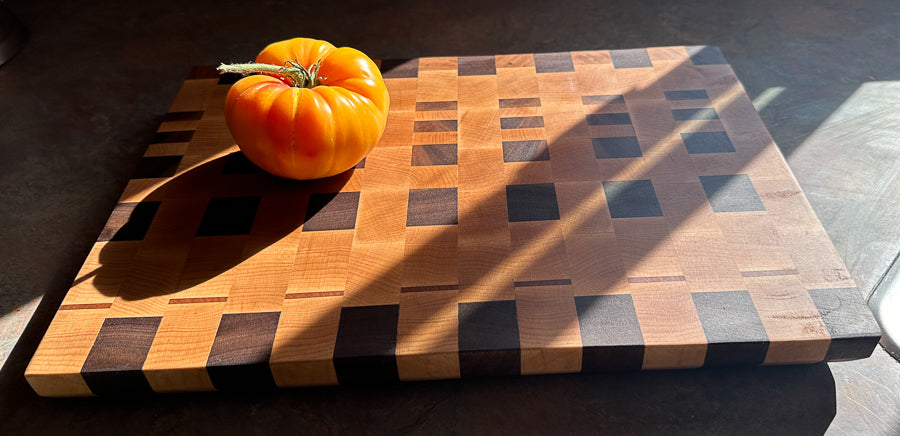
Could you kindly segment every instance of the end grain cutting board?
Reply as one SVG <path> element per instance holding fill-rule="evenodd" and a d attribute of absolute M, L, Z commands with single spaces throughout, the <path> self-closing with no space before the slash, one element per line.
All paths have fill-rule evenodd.
<path fill-rule="evenodd" d="M 791 364 L 867 357 L 881 335 L 848 272 L 729 65 L 715 47 L 668 47 L 630 50 L 413 59 L 380 62 L 392 99 L 387 129 L 379 145 L 355 169 L 327 180 L 301 182 L 279 179 L 257 170 L 236 148 L 224 122 L 221 106 L 231 81 L 209 68 L 195 68 L 184 84 L 38 348 L 25 376 L 41 396 L 73 396 L 135 391 L 168 392 L 321 385 L 380 380 L 412 380 L 609 370 L 683 368 L 730 364 Z"/>

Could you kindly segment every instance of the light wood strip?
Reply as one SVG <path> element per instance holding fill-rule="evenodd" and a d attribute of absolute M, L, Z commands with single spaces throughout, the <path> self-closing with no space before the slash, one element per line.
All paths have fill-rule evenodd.
<path fill-rule="evenodd" d="M 643 369 L 694 368 L 703 366 L 706 350 L 706 338 L 688 291 L 688 285 L 684 282 L 653 283 L 631 284 L 631 292 L 645 345 Z"/>
<path fill-rule="evenodd" d="M 341 297 L 325 297 L 321 298 L 306 298 L 285 300 L 274 342 L 271 356 L 269 361 L 271 370 L 276 383 L 280 387 L 289 387 L 327 385 L 337 385 L 337 378 L 332 360 L 340 317 Z"/>
<path fill-rule="evenodd" d="M 764 364 L 812 363 L 824 360 L 830 341 L 830 336 L 810 295 L 797 276 L 748 277 L 744 280 L 770 341 Z"/>
<path fill-rule="evenodd" d="M 458 351 L 458 293 L 454 291 L 443 292 L 405 293 L 401 296 L 397 340 L 397 366 L 401 380 L 423 380 L 460 378 Z"/>
<path fill-rule="evenodd" d="M 353 244 L 348 264 L 347 281 L 343 302 L 343 306 L 365 306 L 395 304 L 399 303 L 401 291 L 402 267 L 404 252 L 404 241 L 398 242 L 366 244 Z"/>
<path fill-rule="evenodd" d="M 190 304 L 170 304 L 163 317 L 143 367 L 144 374 L 155 392 L 212 391 L 214 388 L 206 370 L 207 359 L 215 337 L 220 318 L 225 307 L 225 301 L 215 301 Z"/>
<path fill-rule="evenodd" d="M 574 294 L 570 285 L 549 287 L 534 286 L 516 289 L 516 304 L 520 341 L 522 349 L 521 360 L 521 374 L 541 374 L 579 372 L 581 368 L 581 336 L 574 301 Z"/>
<path fill-rule="evenodd" d="M 58 312 L 50 325 L 25 372 L 25 376 L 31 386 L 39 395 L 52 397 L 75 396 L 91 396 L 91 392 L 80 373 L 82 366 L 103 323 L 107 310 L 78 310 Z"/>

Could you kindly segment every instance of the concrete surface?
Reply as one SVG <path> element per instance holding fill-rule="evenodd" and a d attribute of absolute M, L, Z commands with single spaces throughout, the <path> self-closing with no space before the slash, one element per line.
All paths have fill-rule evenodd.
<path fill-rule="evenodd" d="M 34 395 L 21 374 L 149 140 L 191 66 L 251 59 L 266 43 L 295 36 L 311 36 L 358 48 L 375 58 L 561 51 L 703 44 L 720 46 L 749 93 L 865 297 L 896 302 L 896 259 L 900 249 L 900 151 L 898 103 L 900 78 L 900 3 L 892 0 L 684 2 L 547 1 L 473 2 L 396 1 L 380 4 L 361 1 L 304 2 L 262 1 L 33 2 L 14 0 L 3 3 L 27 27 L 29 39 L 23 51 L 0 68 L 0 364 L 0 434 L 271 434 L 281 432 L 308 434 L 823 434 L 900 435 L 900 365 L 879 346 L 872 357 L 858 361 L 800 366 L 528 377 L 283 391 L 274 393 L 173 395 L 117 399 L 46 400 Z M 897 310 L 883 310 L 882 319 L 898 319 Z"/>

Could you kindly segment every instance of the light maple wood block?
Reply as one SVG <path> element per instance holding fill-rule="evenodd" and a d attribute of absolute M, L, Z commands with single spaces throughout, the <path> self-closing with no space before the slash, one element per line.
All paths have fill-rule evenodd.
<path fill-rule="evenodd" d="M 533 54 L 513 54 L 511 55 L 496 55 L 495 60 L 498 72 L 504 69 L 515 68 L 531 68 L 533 71 L 534 63 L 534 59 Z"/>
<path fill-rule="evenodd" d="M 398 242 L 367 244 L 356 244 L 352 246 L 348 264 L 347 281 L 343 302 L 343 306 L 362 306 L 392 304 L 398 304 L 401 290 L 402 270 L 401 266 L 403 261 L 404 251 L 404 242 Z"/>
<path fill-rule="evenodd" d="M 587 181 L 577 182 L 561 182 L 555 184 L 556 192 L 560 213 L 560 221 L 562 225 L 562 230 L 568 240 L 570 235 L 604 233 L 609 233 L 613 231 L 612 222 L 607 205 L 606 198 L 601 181 Z"/>
<path fill-rule="evenodd" d="M 538 286 L 521 287 L 516 289 L 516 304 L 518 315 L 520 340 L 522 348 L 522 374 L 541 374 L 578 372 L 581 368 L 581 337 L 573 298 L 574 294 L 570 285 Z"/>
<path fill-rule="evenodd" d="M 685 282 L 669 282 L 665 283 L 634 283 L 630 286 L 637 316 L 640 322 L 645 346 L 645 350 L 643 367 L 648 369 L 695 368 L 703 365 L 706 351 L 706 338 L 688 291 L 689 287 Z"/>
<path fill-rule="evenodd" d="M 563 112 L 574 109 L 580 108 L 582 104 L 582 100 L 577 91 L 579 87 L 574 71 L 573 73 L 550 73 L 538 75 L 538 93 L 541 99 L 544 113 L 557 112 Z"/>
<path fill-rule="evenodd" d="M 517 271 L 516 266 L 506 261 L 512 251 L 509 240 L 491 240 L 487 241 L 461 243 L 458 250 L 460 263 L 459 268 L 460 280 L 459 302 L 476 302 L 513 300 L 515 296 L 514 282 Z"/>
<path fill-rule="evenodd" d="M 538 95 L 538 82 L 534 68 L 520 67 L 518 68 L 512 68 L 498 69 L 497 75 L 498 97 L 502 99 L 513 98 L 529 98 Z"/>
<path fill-rule="evenodd" d="M 477 109 L 462 109 L 460 114 L 459 143 L 460 152 L 470 149 L 495 149 L 496 145 L 501 137 L 501 131 L 499 117 L 499 109 L 487 108 L 479 108 Z"/>
<path fill-rule="evenodd" d="M 461 246 L 468 244 L 486 242 L 498 242 L 502 244 L 509 244 L 508 210 L 506 203 L 506 192 L 497 190 L 462 190 L 458 191 L 459 214 L 458 235 Z"/>
<path fill-rule="evenodd" d="M 668 231 L 665 219 L 653 217 L 649 218 L 623 218 L 615 221 L 614 226 L 618 247 L 622 259 L 626 267 L 628 277 L 667 277 L 684 275 L 680 265 L 677 251 L 671 242 L 667 239 Z"/>
<path fill-rule="evenodd" d="M 688 59 L 689 56 L 684 47 L 678 46 L 673 47 L 662 47 L 648 48 L 647 50 L 650 60 L 654 62 L 663 61 L 679 61 L 683 62 Z"/>
<path fill-rule="evenodd" d="M 105 318 L 106 309 L 94 309 L 90 310 L 64 311 L 58 312 L 43 338 L 24 374 L 33 388 L 41 396 L 91 396 L 92 392 L 80 374 L 82 367 L 97 334 Z"/>
<path fill-rule="evenodd" d="M 360 193 L 360 208 L 366 212 L 358 215 L 355 232 L 352 232 L 354 242 L 363 244 L 370 243 L 402 242 L 406 230 L 408 191 L 404 189 L 386 189 L 378 191 L 366 191 Z"/>
<path fill-rule="evenodd" d="M 458 337 L 452 333 L 458 330 L 458 313 L 457 306 L 458 292 L 453 290 L 440 291 L 410 292 L 401 294 L 397 342 L 397 363 L 400 380 L 427 380 L 460 378 L 458 351 Z"/>
<path fill-rule="evenodd" d="M 527 184 L 542 183 L 553 183 L 553 178 L 552 167 L 549 161 L 537 161 L 533 162 L 509 162 L 504 165 L 507 185 Z"/>
<path fill-rule="evenodd" d="M 615 234 L 610 232 L 588 234 L 575 234 L 567 235 L 565 239 L 565 246 L 567 257 L 580 260 L 570 267 L 573 288 L 575 295 L 580 296 L 619 294 L 628 292 L 625 265 L 620 257 Z"/>
<path fill-rule="evenodd" d="M 749 277 L 744 280 L 757 309 L 770 341 L 764 364 L 805 363 L 822 361 L 830 343 L 830 337 L 824 324 L 818 316 L 818 311 L 805 287 L 803 287 L 799 278 L 793 275 L 777 276 Z"/>
<path fill-rule="evenodd" d="M 403 147 L 387 147 L 383 148 L 376 148 L 366 157 L 366 166 L 362 181 L 364 189 L 376 189 L 380 188 L 395 189 L 399 189 L 407 187 L 409 183 L 409 178 L 411 154 L 411 148 Z"/>
<path fill-rule="evenodd" d="M 404 78 L 402 79 L 392 79 L 385 82 L 386 86 L 391 97 L 389 112 L 395 112 L 414 111 L 417 93 L 418 79 L 412 78 Z"/>
<path fill-rule="evenodd" d="M 419 76 L 419 84 L 416 96 L 417 102 L 428 102 L 457 101 L 459 88 L 456 68 L 449 70 L 436 70 L 420 71 Z"/>
<path fill-rule="evenodd" d="M 354 235 L 352 231 L 334 231 L 332 232 L 307 232 L 301 235 L 298 247 L 290 273 L 287 293 L 325 292 L 332 291 L 343 291 L 346 285 L 350 252 Z"/>
<path fill-rule="evenodd" d="M 137 251 L 138 245 L 135 241 L 107 241 L 95 243 L 78 273 L 72 286 L 62 302 L 62 306 L 90 304 L 110 304 L 114 299 L 128 266 L 129 262 Z"/>
<path fill-rule="evenodd" d="M 459 167 L 458 172 L 459 190 L 477 190 L 492 189 L 505 182 L 505 176 L 503 164 L 503 154 L 501 149 L 495 148 L 488 148 L 484 149 L 459 149 Z"/>
<path fill-rule="evenodd" d="M 569 276 L 568 267 L 569 261 L 567 257 L 561 226 L 557 221 L 534 221 L 509 223 L 511 247 L 512 251 L 508 262 L 516 272 L 514 276 L 517 282 L 560 279 Z"/>
<path fill-rule="evenodd" d="M 275 338 L 270 364 L 276 384 L 281 387 L 315 386 L 320 385 L 334 385 L 338 382 L 331 358 L 333 354 L 339 323 L 341 300 L 340 296 L 299 298 L 285 300 L 285 310 L 279 321 L 279 326 Z"/>
<path fill-rule="evenodd" d="M 215 389 L 206 371 L 207 359 L 214 340 L 217 327 L 225 306 L 225 301 L 205 303 L 169 304 L 166 310 L 143 367 L 143 371 L 154 391 L 161 392 L 209 391 Z"/>
<path fill-rule="evenodd" d="M 615 71 L 611 63 L 601 64 L 580 65 L 576 64 L 575 68 L 576 78 L 579 93 L 583 96 L 606 95 L 620 95 L 621 91 L 617 83 L 616 78 Z M 573 56 L 573 61 L 577 59 Z"/>
<path fill-rule="evenodd" d="M 458 186 L 458 167 L 455 165 L 440 165 L 436 166 L 415 166 L 411 168 L 410 179 L 410 189 L 440 188 L 445 187 L 454 187 Z"/>
<path fill-rule="evenodd" d="M 450 285 L 458 285 L 458 231 L 456 226 L 420 226 L 407 228 L 404 246 L 405 248 L 401 284 L 404 289 L 409 288 Z"/>
<path fill-rule="evenodd" d="M 420 76 L 422 72 L 434 71 L 439 71 L 450 70 L 456 73 L 458 66 L 457 57 L 432 57 L 430 58 L 423 58 L 419 60 L 419 68 Z"/>
<path fill-rule="evenodd" d="M 458 99 L 460 110 L 475 109 L 499 108 L 498 79 L 496 76 L 466 76 L 458 78 Z"/>

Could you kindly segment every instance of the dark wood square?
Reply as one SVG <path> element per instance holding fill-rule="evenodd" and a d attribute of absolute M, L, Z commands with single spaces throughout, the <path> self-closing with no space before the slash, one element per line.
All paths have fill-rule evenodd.
<path fill-rule="evenodd" d="M 458 58 L 458 75 L 461 76 L 488 75 L 496 75 L 496 62 L 494 56 L 462 56 Z"/>
<path fill-rule="evenodd" d="M 534 184 L 506 185 L 508 216 L 510 222 L 556 220 L 560 218 L 555 188 L 552 183 Z"/>
<path fill-rule="evenodd" d="M 681 136 L 687 150 L 690 154 L 711 153 L 715 153 L 734 152 L 735 150 L 731 141 L 726 132 L 722 131 L 718 132 L 704 132 L 682 133 Z"/>
<path fill-rule="evenodd" d="M 526 117 L 505 117 L 500 119 L 501 129 L 513 129 L 536 128 L 544 127 L 544 121 L 542 116 L 528 116 Z"/>
<path fill-rule="evenodd" d="M 151 157 L 143 157 L 140 161 L 133 177 L 134 179 L 143 178 L 151 178 L 170 177 L 175 174 L 179 164 L 182 160 L 182 156 L 155 156 Z"/>
<path fill-rule="evenodd" d="M 145 236 L 160 206 L 160 202 L 143 202 L 139 203 L 121 203 L 116 206 L 100 235 L 97 241 L 129 241 L 142 240 Z"/>
<path fill-rule="evenodd" d="M 457 131 L 458 127 L 457 120 L 430 120 L 428 121 L 415 121 L 413 130 L 415 133 L 436 132 L 446 132 Z"/>
<path fill-rule="evenodd" d="M 605 104 L 625 104 L 624 96 L 620 94 L 615 94 L 613 95 L 588 95 L 582 96 L 582 102 L 584 105 Z"/>
<path fill-rule="evenodd" d="M 638 141 L 636 137 L 631 136 L 627 137 L 591 138 L 596 159 L 632 158 L 641 157 L 642 153 Z"/>
<path fill-rule="evenodd" d="M 692 298 L 709 344 L 706 352 L 705 365 L 720 365 L 733 364 L 744 361 L 763 362 L 768 348 L 768 337 L 748 291 L 730 291 L 728 292 L 715 292 L 693 293 Z"/>
<path fill-rule="evenodd" d="M 194 134 L 195 130 L 186 130 L 182 131 L 174 131 L 160 132 L 156 133 L 152 141 L 153 144 L 160 143 L 174 143 L 189 142 L 192 138 Z"/>
<path fill-rule="evenodd" d="M 457 144 L 433 144 L 429 145 L 414 145 L 412 151 L 411 166 L 417 166 L 444 165 L 455 165 L 458 163 L 457 148 Z"/>
<path fill-rule="evenodd" d="M 642 367 L 644 342 L 632 299 L 630 295 L 600 295 L 576 297 L 575 304 L 583 346 L 582 370 L 586 372 L 593 371 L 637 369 Z M 609 352 L 614 348 L 622 352 Z"/>
<path fill-rule="evenodd" d="M 666 91 L 664 93 L 666 100 L 688 100 L 703 99 L 708 100 L 709 98 L 708 93 L 703 89 L 696 90 L 688 90 Z"/>
<path fill-rule="evenodd" d="M 629 113 L 602 113 L 600 114 L 587 114 L 586 117 L 588 125 L 593 126 L 620 125 L 630 125 L 632 123 Z"/>
<path fill-rule="evenodd" d="M 520 370 L 519 333 L 516 305 L 515 301 L 491 301 L 483 302 L 460 303 L 458 308 L 459 328 L 459 356 L 461 377 L 516 375 Z"/>
<path fill-rule="evenodd" d="M 416 111 L 436 111 L 449 110 L 447 111 L 457 110 L 458 106 L 456 101 L 436 101 L 432 102 L 416 102 Z"/>
<path fill-rule="evenodd" d="M 152 391 L 141 370 L 160 323 L 162 317 L 129 317 L 127 318 L 110 318 L 105 320 L 81 370 L 82 374 L 92 391 L 100 395 L 142 392 L 147 393 Z"/>
<path fill-rule="evenodd" d="M 709 100 L 709 94 L 707 94 L 705 89 L 687 89 L 680 91 L 665 91 L 666 100 Z"/>
<path fill-rule="evenodd" d="M 538 74 L 544 73 L 567 72 L 575 72 L 572 58 L 570 52 L 563 52 L 561 53 L 545 53 L 535 54 L 534 57 L 535 69 Z"/>
<path fill-rule="evenodd" d="M 381 63 L 380 68 L 382 75 L 385 79 L 404 78 L 416 78 L 418 75 L 418 59 L 407 59 L 403 60 L 394 59 L 390 60 L 383 60 Z"/>
<path fill-rule="evenodd" d="M 260 312 L 258 313 L 245 313 L 223 314 L 207 362 L 207 370 L 214 386 L 219 390 L 230 391 L 256 390 L 276 387 L 268 365 L 280 316 L 280 312 Z"/>
<path fill-rule="evenodd" d="M 356 224 L 360 192 L 342 192 L 340 193 L 321 193 L 311 194 L 302 231 L 321 231 L 353 229 Z"/>
<path fill-rule="evenodd" d="M 550 159 L 548 144 L 546 140 L 526 140 L 522 141 L 506 141 L 502 143 L 503 151 L 503 158 L 504 162 L 546 161 Z"/>
<path fill-rule="evenodd" d="M 197 232 L 197 236 L 217 236 L 249 234 L 260 202 L 261 197 L 232 197 L 230 198 L 214 198 L 210 200 Z"/>
<path fill-rule="evenodd" d="M 363 383 L 398 380 L 398 372 L 395 358 L 397 342 L 399 305 L 383 305 L 377 306 L 342 307 L 334 354 L 334 363 L 338 379 L 342 384 Z"/>
<path fill-rule="evenodd" d="M 765 209 L 749 177 L 745 174 L 732 175 L 699 176 L 700 181 L 707 196 L 714 212 L 731 212 L 764 211 Z"/>
<path fill-rule="evenodd" d="M 871 318 L 869 309 L 865 302 L 859 298 L 861 293 L 857 287 L 847 288 L 811 289 L 809 293 L 832 339 L 825 359 L 834 360 L 844 360 L 869 353 L 877 343 L 878 338 L 866 337 L 866 332 L 877 330 L 879 326 L 875 320 Z"/>
<path fill-rule="evenodd" d="M 603 185 L 610 213 L 612 218 L 632 218 L 662 216 L 662 212 L 654 189 L 651 180 L 634 180 L 630 181 L 604 181 Z"/>
<path fill-rule="evenodd" d="M 725 65 L 727 63 L 721 51 L 718 47 L 710 46 L 687 46 L 686 49 L 689 55 L 691 63 L 696 66 L 711 65 Z"/>
<path fill-rule="evenodd" d="M 535 107 L 541 107 L 541 102 L 540 98 L 512 98 L 508 99 L 499 99 L 499 107 L 502 108 Z"/>
<path fill-rule="evenodd" d="M 672 110 L 673 118 L 677 121 L 709 120 L 715 120 L 719 119 L 717 112 L 714 108 L 689 108 L 685 109 L 676 109 Z"/>
<path fill-rule="evenodd" d="M 186 111 L 170 112 L 166 114 L 163 118 L 163 122 L 195 121 L 201 119 L 206 111 Z"/>
<path fill-rule="evenodd" d="M 653 67 L 653 65 L 646 49 L 623 49 L 619 50 L 610 50 L 610 56 L 614 66 L 616 69 L 631 68 L 642 68 Z"/>
<path fill-rule="evenodd" d="M 240 174 L 246 174 L 261 173 L 264 171 L 254 164 L 241 152 L 235 152 L 227 156 L 223 170 L 223 174 L 233 175 Z"/>
<path fill-rule="evenodd" d="M 430 189 L 414 189 L 409 191 L 407 217 L 406 226 L 413 226 L 458 225 L 458 201 L 457 188 L 432 188 Z"/>

